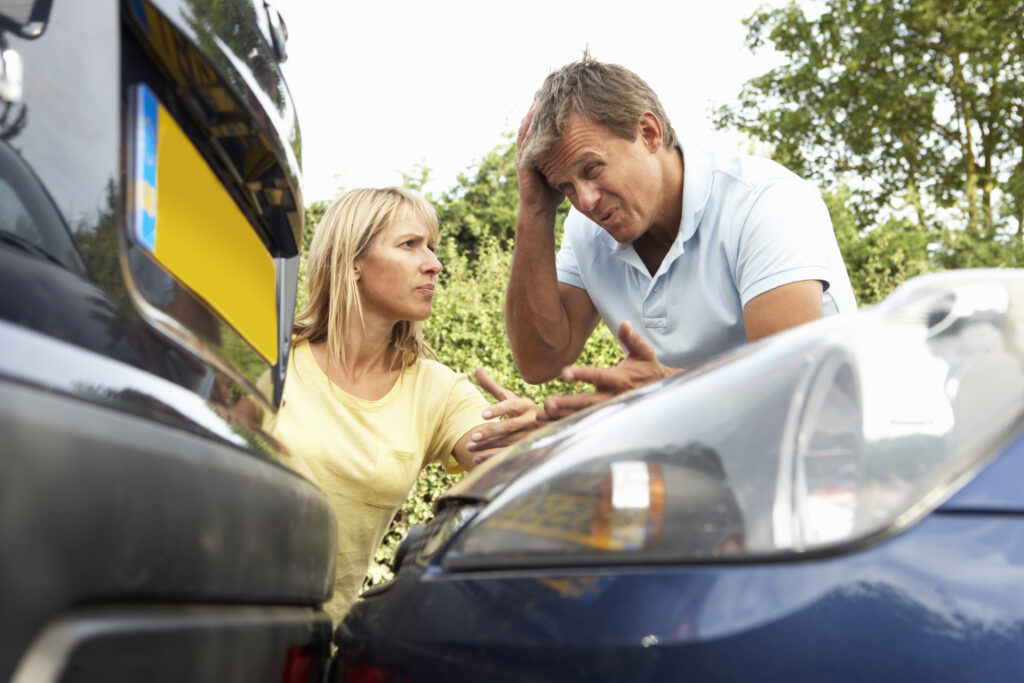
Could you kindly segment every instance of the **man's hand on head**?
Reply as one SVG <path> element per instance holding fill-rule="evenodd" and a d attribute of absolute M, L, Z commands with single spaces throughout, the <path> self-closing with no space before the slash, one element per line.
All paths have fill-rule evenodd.
<path fill-rule="evenodd" d="M 530 213 L 536 216 L 542 216 L 549 217 L 554 220 L 555 211 L 564 199 L 564 194 L 549 185 L 542 173 L 533 165 L 523 164 L 522 153 L 529 136 L 536 104 L 534 103 L 523 119 L 517 137 L 517 145 L 516 162 L 519 190 L 520 213 Z"/>
<path fill-rule="evenodd" d="M 627 357 L 614 368 L 602 368 L 590 366 L 569 366 L 562 371 L 562 378 L 568 381 L 580 381 L 593 385 L 594 391 L 553 397 L 544 404 L 545 419 L 559 419 L 623 393 L 667 377 L 681 371 L 661 364 L 657 359 L 652 346 L 626 321 L 619 325 L 618 336 L 627 352 Z"/>

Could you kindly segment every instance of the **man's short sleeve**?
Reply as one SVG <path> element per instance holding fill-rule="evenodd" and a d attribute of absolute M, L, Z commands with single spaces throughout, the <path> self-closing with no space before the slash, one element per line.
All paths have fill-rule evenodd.
<path fill-rule="evenodd" d="M 829 213 L 816 187 L 805 180 L 780 180 L 769 185 L 752 198 L 750 209 L 735 228 L 740 231 L 735 263 L 737 288 L 744 306 L 752 299 L 765 292 L 788 283 L 806 280 L 820 280 L 826 290 L 829 286 L 829 241 L 835 241 Z"/>
<path fill-rule="evenodd" d="M 583 289 L 585 288 L 580 272 L 576 255 L 572 245 L 573 220 L 573 212 L 571 211 L 565 222 L 565 230 L 556 261 L 557 281 Z"/>

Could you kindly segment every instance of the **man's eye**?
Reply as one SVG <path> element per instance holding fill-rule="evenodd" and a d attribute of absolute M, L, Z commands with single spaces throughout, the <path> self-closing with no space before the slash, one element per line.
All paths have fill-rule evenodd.
<path fill-rule="evenodd" d="M 585 173 L 588 178 L 594 177 L 599 171 L 602 164 L 598 163 L 594 163 L 587 166 L 585 170 Z"/>

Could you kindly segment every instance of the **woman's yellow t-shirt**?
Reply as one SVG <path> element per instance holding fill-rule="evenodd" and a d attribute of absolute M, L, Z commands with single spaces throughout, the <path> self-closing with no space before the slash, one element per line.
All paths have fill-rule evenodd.
<path fill-rule="evenodd" d="M 308 341 L 296 344 L 291 353 L 281 408 L 264 419 L 263 428 L 282 442 L 291 453 L 294 468 L 319 486 L 329 499 L 337 518 L 338 546 L 334 594 L 326 609 L 337 622 L 357 597 L 372 558 L 397 510 L 404 502 L 423 467 L 438 460 L 451 472 L 461 471 L 452 454 L 456 441 L 484 421 L 480 413 L 489 404 L 469 379 L 438 362 L 422 358 L 402 373 L 393 388 L 380 400 L 365 400 L 352 396 L 332 383 L 314 359 Z"/>

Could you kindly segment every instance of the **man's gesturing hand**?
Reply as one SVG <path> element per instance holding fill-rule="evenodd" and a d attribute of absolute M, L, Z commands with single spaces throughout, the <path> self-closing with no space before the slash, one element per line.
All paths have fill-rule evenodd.
<path fill-rule="evenodd" d="M 474 463 L 478 464 L 492 455 L 498 450 L 515 442 L 541 426 L 538 420 L 539 407 L 532 400 L 518 396 L 498 383 L 483 368 L 476 368 L 474 375 L 481 386 L 499 400 L 481 413 L 483 418 L 505 417 L 506 419 L 495 422 L 485 423 L 474 429 L 467 447 L 471 452 L 478 453 L 474 458 Z"/>
<path fill-rule="evenodd" d="M 627 352 L 627 357 L 614 368 L 602 368 L 590 366 L 571 366 L 563 369 L 562 378 L 567 381 L 580 381 L 594 385 L 594 391 L 590 392 L 552 397 L 545 404 L 544 411 L 548 419 L 558 419 L 606 400 L 614 396 L 644 385 L 657 381 L 680 371 L 663 365 L 656 358 L 653 347 L 635 330 L 627 320 L 619 325 L 618 336 Z"/>

